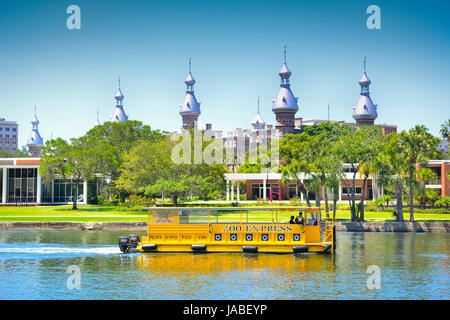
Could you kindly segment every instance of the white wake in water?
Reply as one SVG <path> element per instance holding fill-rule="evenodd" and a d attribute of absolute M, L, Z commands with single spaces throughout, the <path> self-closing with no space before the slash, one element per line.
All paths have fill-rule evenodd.
<path fill-rule="evenodd" d="M 83 254 L 96 254 L 100 255 L 105 254 L 113 254 L 120 253 L 120 249 L 117 247 L 94 247 L 90 248 L 82 247 L 65 247 L 43 246 L 39 246 L 35 247 L 0 247 L 0 253 L 34 254 L 66 254 L 70 255 Z"/>

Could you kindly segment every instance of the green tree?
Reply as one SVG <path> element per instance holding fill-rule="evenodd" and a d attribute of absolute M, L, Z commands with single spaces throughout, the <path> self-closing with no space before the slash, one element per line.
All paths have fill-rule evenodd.
<path fill-rule="evenodd" d="M 0 150 L 0 158 L 18 158 L 31 157 L 28 153 L 26 147 L 23 147 L 22 150 L 18 150 L 20 149 L 14 151 L 10 150 Z"/>
<path fill-rule="evenodd" d="M 173 204 L 178 207 L 178 200 L 183 193 L 192 193 L 207 194 L 215 191 L 224 189 L 224 183 L 223 176 L 225 169 L 222 164 L 209 165 L 204 163 L 199 164 L 185 163 L 176 163 L 172 158 L 172 151 L 176 143 L 167 139 L 158 142 L 154 142 L 146 140 L 142 141 L 132 149 L 130 153 L 125 155 L 124 160 L 122 173 L 117 181 L 117 186 L 128 192 L 137 194 L 142 193 L 149 195 L 162 192 L 170 194 Z"/>
<path fill-rule="evenodd" d="M 343 181 L 346 186 L 349 193 L 349 201 L 352 221 L 358 221 L 361 217 L 357 215 L 355 194 L 356 188 L 356 180 L 357 174 L 376 158 L 382 149 L 382 136 L 381 131 L 378 127 L 364 126 L 357 130 L 355 129 L 342 136 L 338 143 L 338 154 L 340 154 L 342 161 L 351 165 L 353 175 L 349 178 L 345 177 Z"/>
<path fill-rule="evenodd" d="M 70 144 L 62 138 L 58 138 L 54 140 L 47 141 L 42 150 L 41 164 L 39 170 L 41 177 L 46 181 L 52 181 L 57 179 L 70 183 L 72 194 L 73 210 L 77 210 L 78 186 L 86 180 L 92 179 L 94 175 L 95 161 L 86 145 L 86 138 L 83 137 L 78 139 L 72 139 Z"/>
<path fill-rule="evenodd" d="M 299 175 L 300 173 L 309 174 L 309 166 L 303 162 L 301 162 L 296 159 L 292 159 L 287 165 L 279 167 L 282 175 L 281 182 L 287 186 L 291 181 L 294 181 L 296 185 L 297 193 L 301 193 L 306 201 L 309 208 L 311 206 L 308 193 L 307 187 L 302 180 Z"/>
<path fill-rule="evenodd" d="M 97 126 L 93 128 L 86 133 L 86 144 L 90 151 L 96 158 L 95 166 L 95 170 L 97 174 L 105 178 L 110 179 L 112 184 L 116 186 L 120 196 L 121 203 L 124 203 L 126 195 L 126 190 L 118 187 L 117 182 L 120 176 L 125 157 L 126 157 L 139 142 L 143 141 L 157 142 L 164 138 L 168 134 L 157 130 L 152 130 L 149 125 L 144 125 L 139 121 L 133 121 L 129 120 L 121 123 L 111 122 L 107 122 L 102 125 Z"/>
<path fill-rule="evenodd" d="M 378 177 L 379 185 L 382 185 L 387 188 L 392 186 L 393 193 L 395 194 L 396 200 L 397 221 L 404 221 L 403 212 L 403 198 L 406 170 L 400 134 L 392 133 L 383 137 L 383 148 L 379 156 L 380 169 L 378 172 Z"/>

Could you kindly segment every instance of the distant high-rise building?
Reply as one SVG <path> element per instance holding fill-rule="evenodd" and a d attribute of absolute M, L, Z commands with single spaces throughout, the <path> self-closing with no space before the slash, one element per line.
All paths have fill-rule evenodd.
<path fill-rule="evenodd" d="M 375 120 L 378 116 L 377 111 L 377 106 L 372 101 L 370 96 L 369 87 L 371 83 L 366 73 L 366 59 L 364 59 L 364 72 L 359 82 L 361 88 L 360 97 L 357 103 L 353 108 L 353 117 L 358 125 L 373 125 Z"/>
<path fill-rule="evenodd" d="M 16 121 L 7 121 L 3 118 L 0 118 L 0 150 L 17 151 L 18 147 L 18 125 Z"/>
<path fill-rule="evenodd" d="M 32 130 L 29 138 L 28 139 L 27 144 L 29 151 L 29 155 L 39 157 L 41 156 L 41 149 L 44 143 L 42 138 L 39 133 L 38 128 L 39 122 L 36 115 L 36 109 L 35 107 L 35 112 L 34 119 L 31 121 L 32 125 Z"/>
<path fill-rule="evenodd" d="M 185 97 L 183 101 L 180 105 L 180 109 L 179 113 L 182 118 L 182 129 L 197 128 L 197 124 L 198 118 L 201 113 L 200 108 L 200 104 L 197 100 L 194 93 L 194 85 L 196 81 L 192 75 L 191 70 L 191 60 L 189 60 L 189 73 L 185 81 L 186 87 L 186 93 Z"/>
<path fill-rule="evenodd" d="M 290 80 L 291 72 L 287 66 L 286 61 L 286 45 L 284 48 L 284 63 L 279 73 L 281 80 L 280 89 L 277 96 L 273 101 L 273 105 L 272 110 L 275 114 L 276 118 L 276 123 L 275 125 L 278 137 L 282 137 L 286 134 L 293 134 L 295 126 L 295 115 L 298 110 L 298 97 L 295 97 L 291 90 L 290 85 Z"/>
<path fill-rule="evenodd" d="M 115 96 L 116 104 L 114 112 L 112 116 L 111 117 L 111 122 L 117 122 L 119 123 L 124 122 L 128 120 L 128 116 L 125 113 L 123 108 L 123 104 L 124 96 L 121 90 L 120 85 L 120 76 L 119 79 L 119 87 L 117 92 Z"/>

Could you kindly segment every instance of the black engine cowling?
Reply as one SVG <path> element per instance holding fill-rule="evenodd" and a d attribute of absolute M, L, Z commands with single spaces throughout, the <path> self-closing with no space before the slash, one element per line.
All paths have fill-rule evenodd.
<path fill-rule="evenodd" d="M 138 235 L 129 235 L 129 243 L 131 248 L 137 248 L 138 245 L 140 241 L 140 239 Z"/>
<path fill-rule="evenodd" d="M 129 253 L 130 241 L 129 237 L 126 237 L 123 236 L 119 237 L 119 247 L 121 251 L 121 252 L 125 253 Z"/>

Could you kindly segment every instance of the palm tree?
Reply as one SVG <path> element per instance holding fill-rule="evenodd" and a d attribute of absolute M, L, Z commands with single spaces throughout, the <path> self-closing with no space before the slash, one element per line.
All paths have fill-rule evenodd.
<path fill-rule="evenodd" d="M 414 195 L 415 173 L 417 165 L 423 164 L 427 163 L 429 159 L 438 153 L 437 144 L 439 139 L 431 135 L 426 127 L 422 125 L 417 125 L 407 132 L 403 131 L 400 135 L 402 148 L 402 153 L 404 157 L 409 187 L 410 217 L 410 221 L 414 223 L 414 204 L 413 206 Z"/>
<path fill-rule="evenodd" d="M 450 119 L 446 121 L 441 125 L 440 133 L 444 139 L 448 139 L 450 135 Z"/>
<path fill-rule="evenodd" d="M 393 185 L 393 193 L 395 193 L 396 201 L 397 221 L 404 222 L 403 211 L 403 195 L 404 177 L 406 173 L 406 169 L 401 143 L 400 134 L 392 133 L 383 138 L 384 140 L 384 147 L 382 152 L 379 156 L 380 160 L 380 169 L 378 173 L 378 181 L 386 186 Z"/>
<path fill-rule="evenodd" d="M 299 173 L 309 172 L 307 165 L 294 159 L 292 159 L 291 163 L 285 166 L 281 166 L 281 173 L 282 175 L 281 182 L 286 185 L 291 181 L 294 180 L 297 188 L 297 192 L 301 192 L 306 200 L 308 207 L 311 207 L 306 186 L 303 182 L 299 177 Z"/>
<path fill-rule="evenodd" d="M 424 167 L 419 170 L 417 174 L 418 174 L 418 177 L 422 180 L 423 190 L 423 209 L 425 209 L 426 203 L 426 185 L 430 183 L 430 181 L 431 181 L 437 178 L 437 174 L 432 170 L 429 168 Z"/>
<path fill-rule="evenodd" d="M 312 173 L 311 175 L 310 173 L 310 178 L 304 181 L 304 184 L 308 190 L 313 191 L 315 194 L 315 199 L 316 207 L 319 208 L 321 207 L 321 201 L 320 192 L 322 188 L 322 180 L 320 176 L 320 175 Z"/>

